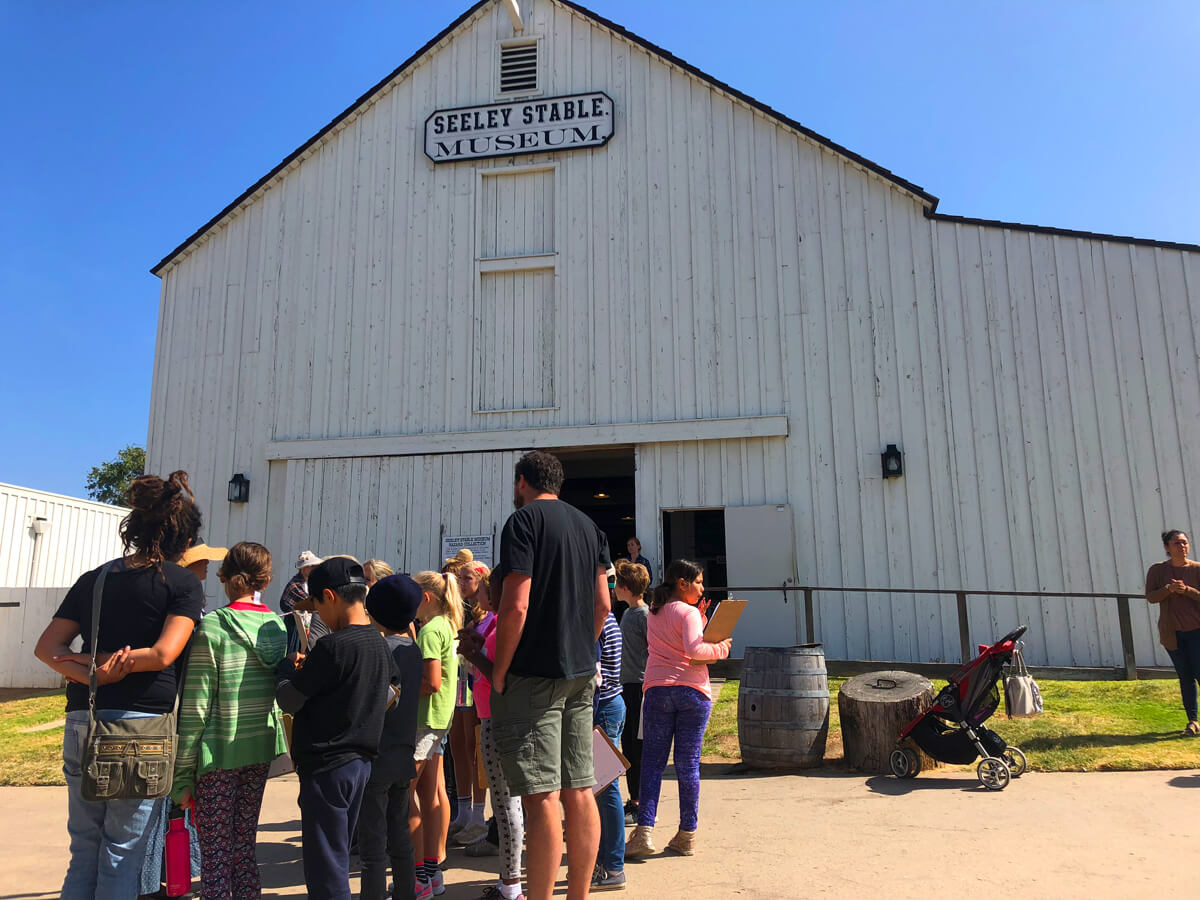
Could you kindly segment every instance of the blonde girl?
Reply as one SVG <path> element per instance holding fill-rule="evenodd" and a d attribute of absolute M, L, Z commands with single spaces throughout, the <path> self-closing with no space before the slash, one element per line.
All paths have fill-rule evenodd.
<path fill-rule="evenodd" d="M 426 883 L 438 894 L 443 893 L 443 876 L 437 864 L 444 857 L 449 823 L 449 804 L 441 762 L 442 742 L 451 724 L 458 678 L 457 635 L 463 624 L 463 605 L 456 575 L 424 571 L 412 576 L 424 593 L 418 616 L 422 625 L 416 641 L 424 660 L 414 756 L 417 772 L 413 785 L 409 819 L 414 849 L 419 856 L 416 865 L 419 895 Z"/>

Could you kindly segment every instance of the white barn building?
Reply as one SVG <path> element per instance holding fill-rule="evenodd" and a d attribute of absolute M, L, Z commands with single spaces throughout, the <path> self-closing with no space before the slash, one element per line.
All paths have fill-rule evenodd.
<path fill-rule="evenodd" d="M 510 510 L 512 462 L 530 446 L 562 451 L 569 473 L 567 497 L 590 511 L 620 547 L 636 531 L 657 570 L 672 555 L 699 557 L 712 583 L 1136 593 L 1166 524 L 1185 528 L 1200 497 L 1200 247 L 940 215 L 934 196 L 568 0 L 521 0 L 518 20 L 505 0 L 482 0 L 159 262 L 162 290 L 148 448 L 149 472 L 187 468 L 203 503 L 211 542 L 261 539 L 284 561 L 302 549 L 380 557 L 411 571 L 437 562 L 443 535 L 494 535 Z M 817 593 L 815 629 L 830 658 L 923 661 L 959 659 L 955 596 Z M 1028 621 L 1030 662 L 1115 666 L 1122 652 L 1113 600 L 971 598 L 972 640 Z M 802 603 L 757 594 L 734 647 L 804 640 Z M 1146 603 L 1132 603 L 1138 663 L 1166 664 Z M 880 453 L 891 443 L 903 452 L 903 477 L 883 478 Z M 236 472 L 250 479 L 249 502 L 228 503 L 227 483 Z"/>

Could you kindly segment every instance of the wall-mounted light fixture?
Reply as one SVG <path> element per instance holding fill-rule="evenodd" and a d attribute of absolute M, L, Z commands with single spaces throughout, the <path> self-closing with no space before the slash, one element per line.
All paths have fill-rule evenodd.
<path fill-rule="evenodd" d="M 611 498 L 609 493 L 601 491 L 593 494 L 593 499 L 603 500 Z"/>
<path fill-rule="evenodd" d="M 231 503 L 243 503 L 248 502 L 250 482 L 242 473 L 237 473 L 232 477 L 228 483 L 228 501 Z"/>
<path fill-rule="evenodd" d="M 881 455 L 882 469 L 883 478 L 886 479 L 895 477 L 899 477 L 903 475 L 903 454 L 895 444 L 888 444 Z"/>

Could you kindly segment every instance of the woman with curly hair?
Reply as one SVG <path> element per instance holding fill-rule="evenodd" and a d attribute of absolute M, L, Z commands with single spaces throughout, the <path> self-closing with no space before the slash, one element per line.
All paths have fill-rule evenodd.
<path fill-rule="evenodd" d="M 91 647 L 93 589 L 102 569 L 86 572 L 72 586 L 37 643 L 34 656 L 68 679 L 63 758 L 68 790 L 68 833 L 70 837 L 70 860 L 61 895 L 66 900 L 126 900 L 137 895 L 150 822 L 165 799 L 83 800 L 81 768 L 89 726 L 89 664 L 95 649 L 97 666 L 96 718 L 103 720 L 159 716 L 174 709 L 178 687 L 177 662 L 202 615 L 204 590 L 195 575 L 174 563 L 197 538 L 203 521 L 184 472 L 178 470 L 165 479 L 149 474 L 135 479 L 125 495 L 131 510 L 119 528 L 126 555 L 109 563 L 103 589 L 96 648 Z M 69 646 L 76 637 L 82 637 L 82 653 L 72 653 Z"/>

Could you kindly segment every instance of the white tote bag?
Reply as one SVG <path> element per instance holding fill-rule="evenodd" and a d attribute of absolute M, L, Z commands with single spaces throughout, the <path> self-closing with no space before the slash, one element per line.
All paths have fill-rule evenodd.
<path fill-rule="evenodd" d="M 1030 674 L 1021 652 L 1018 648 L 1014 653 L 1009 675 L 1004 678 L 1005 704 L 1008 717 L 1031 717 L 1043 713 L 1043 701 L 1037 683 Z"/>

